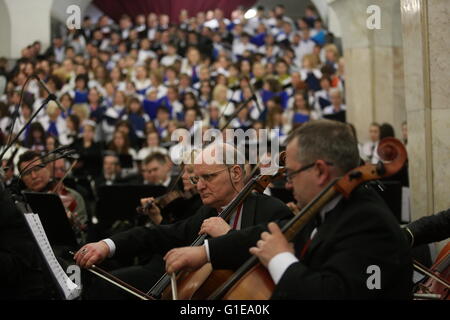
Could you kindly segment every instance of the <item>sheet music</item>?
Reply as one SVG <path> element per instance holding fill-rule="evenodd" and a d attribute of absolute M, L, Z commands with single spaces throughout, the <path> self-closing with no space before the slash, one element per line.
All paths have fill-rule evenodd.
<path fill-rule="evenodd" d="M 52 273 L 57 281 L 64 294 L 65 298 L 68 300 L 72 300 L 80 296 L 81 290 L 76 284 L 72 282 L 64 271 L 59 263 L 56 258 L 44 230 L 38 214 L 30 213 L 23 214 L 38 244 L 40 249 L 44 256 L 47 263 L 50 268 Z"/>

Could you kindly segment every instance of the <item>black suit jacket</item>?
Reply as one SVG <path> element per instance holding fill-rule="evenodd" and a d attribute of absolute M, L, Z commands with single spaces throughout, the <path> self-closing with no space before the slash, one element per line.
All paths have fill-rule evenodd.
<path fill-rule="evenodd" d="M 0 300 L 7 299 L 37 299 L 50 298 L 46 295 L 46 291 L 45 281 L 40 258 L 38 254 L 38 249 L 27 226 L 22 214 L 15 206 L 8 191 L 2 190 L 0 185 Z"/>
<path fill-rule="evenodd" d="M 111 238 L 116 246 L 116 253 L 117 257 L 128 256 L 134 256 L 143 252 L 164 254 L 172 248 L 187 246 L 191 244 L 197 237 L 203 220 L 212 217 L 217 216 L 217 210 L 207 206 L 203 206 L 192 216 L 173 224 L 148 227 L 137 227 L 127 231 L 113 235 Z M 270 221 L 289 218 L 292 214 L 285 204 L 279 200 L 268 196 L 254 193 L 248 196 L 244 203 L 241 221 L 241 228 L 246 228 L 258 224 L 266 224 Z"/>
<path fill-rule="evenodd" d="M 350 198 L 341 200 L 333 210 L 327 213 L 325 220 L 318 228 L 318 232 L 312 241 L 304 257 L 300 261 L 290 265 L 281 278 L 272 295 L 274 299 L 409 299 L 412 293 L 412 262 L 409 247 L 394 216 L 379 196 L 366 185 L 354 191 Z M 255 244 L 264 228 L 258 226 L 209 240 L 210 257 L 214 268 L 236 268 L 249 257 L 248 248 Z M 312 221 L 294 240 L 297 256 L 313 228 Z M 375 273 L 368 268 L 374 265 L 379 267 L 381 284 L 380 289 L 368 289 L 367 282 L 372 283 L 369 277 Z"/>
<path fill-rule="evenodd" d="M 426 216 L 419 219 L 410 223 L 406 227 L 410 230 L 414 237 L 414 239 L 412 239 L 410 234 L 404 229 L 405 234 L 409 241 L 412 246 L 417 246 L 430 243 L 444 240 L 450 237 L 450 207 L 449 209 L 442 211 L 430 216 Z"/>

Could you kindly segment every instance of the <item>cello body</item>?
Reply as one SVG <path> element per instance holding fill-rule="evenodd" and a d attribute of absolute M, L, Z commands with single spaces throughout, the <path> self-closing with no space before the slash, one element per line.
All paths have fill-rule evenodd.
<path fill-rule="evenodd" d="M 183 300 L 204 300 L 208 297 L 221 285 L 230 277 L 233 272 L 230 270 L 213 270 L 211 264 L 207 263 L 199 269 L 194 272 L 181 272 L 177 277 L 177 283 L 178 289 L 177 291 L 178 299 Z M 163 300 L 172 300 L 172 290 L 169 285 L 164 291 L 161 298 Z"/>
<path fill-rule="evenodd" d="M 271 297 L 273 290 L 274 292 L 275 285 L 270 275 L 265 267 L 261 264 L 257 264 L 246 274 L 237 282 L 233 288 L 224 295 L 223 300 L 240 300 L 244 299 L 249 300 L 267 300 Z"/>
<path fill-rule="evenodd" d="M 439 253 L 434 264 L 430 269 L 430 271 L 436 274 L 448 282 L 450 282 L 450 243 L 449 241 Z M 424 283 L 419 285 L 418 293 L 436 294 L 440 294 L 440 300 L 450 300 L 450 295 L 449 288 L 435 279 L 429 277 Z"/>

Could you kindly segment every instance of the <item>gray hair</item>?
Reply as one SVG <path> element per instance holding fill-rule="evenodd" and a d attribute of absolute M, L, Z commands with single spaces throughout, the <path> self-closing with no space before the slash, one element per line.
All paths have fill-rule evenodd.
<path fill-rule="evenodd" d="M 319 120 L 306 123 L 291 133 L 288 138 L 287 143 L 296 140 L 299 150 L 297 160 L 304 165 L 314 162 L 318 160 L 322 160 L 333 163 L 336 168 L 343 174 L 358 166 L 360 159 L 356 140 L 349 127 L 345 123 L 329 120 Z"/>

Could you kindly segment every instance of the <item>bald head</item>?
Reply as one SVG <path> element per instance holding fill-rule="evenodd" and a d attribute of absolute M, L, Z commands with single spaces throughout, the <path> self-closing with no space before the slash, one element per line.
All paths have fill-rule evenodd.
<path fill-rule="evenodd" d="M 231 201 L 244 186 L 244 178 L 243 163 L 244 159 L 233 146 L 223 143 L 213 143 L 201 151 L 194 161 L 194 177 L 197 182 L 197 189 L 204 204 L 212 207 L 218 209 L 229 204 Z"/>
<path fill-rule="evenodd" d="M 240 152 L 233 146 L 226 143 L 219 142 L 217 143 L 213 143 L 209 145 L 201 151 L 195 159 L 195 164 L 202 164 L 202 163 L 211 165 L 215 164 L 220 165 L 228 165 L 230 166 L 235 165 L 239 165 L 243 166 L 245 163 L 245 156 Z"/>

